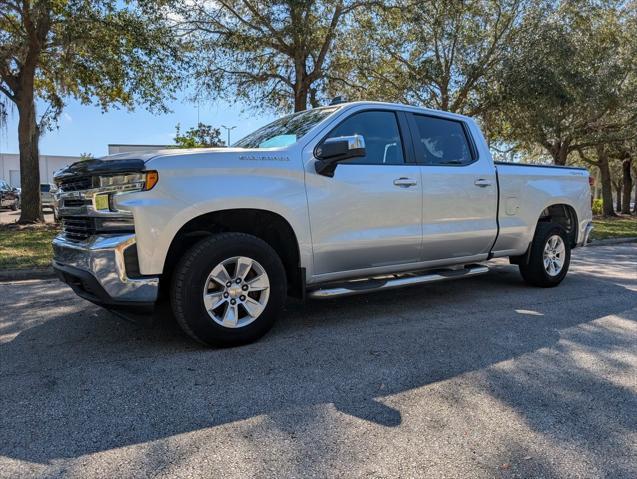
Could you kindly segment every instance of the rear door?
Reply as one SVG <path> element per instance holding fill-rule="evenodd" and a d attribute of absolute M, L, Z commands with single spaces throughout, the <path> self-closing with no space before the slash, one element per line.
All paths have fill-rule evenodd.
<path fill-rule="evenodd" d="M 422 260 L 426 261 L 485 255 L 489 253 L 497 234 L 497 185 L 495 169 L 490 158 L 480 157 L 471 137 L 467 125 L 458 120 L 414 113 L 409 115 L 417 163 L 421 165 L 423 196 L 423 237 Z"/>
<path fill-rule="evenodd" d="M 408 129 L 405 118 L 400 124 L 397 112 L 389 110 L 365 110 L 353 113 L 329 132 L 319 143 L 328 138 L 358 134 L 363 136 L 366 144 L 366 156 L 349 160 L 338 164 L 332 178 L 317 174 L 311 161 L 307 163 L 306 183 L 313 248 L 315 275 L 335 274 L 340 277 L 348 276 L 347 272 L 418 262 L 421 254 L 421 236 L 422 190 L 420 166 L 413 162 L 413 153 L 407 152 L 405 146 L 412 147 L 403 130 Z"/>

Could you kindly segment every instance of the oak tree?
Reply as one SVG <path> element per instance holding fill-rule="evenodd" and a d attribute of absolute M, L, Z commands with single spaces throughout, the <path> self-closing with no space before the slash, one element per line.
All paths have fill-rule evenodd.
<path fill-rule="evenodd" d="M 181 54 L 180 44 L 172 33 L 171 25 L 160 3 L 110 0 L 0 0 L 0 92 L 3 96 L 0 110 L 7 112 L 12 102 L 17 110 L 22 196 L 22 209 L 20 222 L 36 222 L 42 219 L 39 188 L 38 145 L 41 134 L 54 125 L 68 98 L 75 98 L 84 104 L 95 103 L 105 110 L 113 105 L 131 108 L 140 103 L 152 110 L 165 110 L 164 98 L 176 88 L 177 62 Z M 38 116 L 36 105 L 44 107 Z"/>
<path fill-rule="evenodd" d="M 241 100 L 258 109 L 290 110 L 300 111 L 319 104 L 324 98 L 326 74 L 330 69 L 336 38 L 354 11 L 371 2 L 347 0 L 218 0 L 214 2 L 189 3 L 178 9 L 184 31 L 197 47 L 197 68 L 195 74 L 199 89 L 232 101 Z"/>
<path fill-rule="evenodd" d="M 357 23 L 346 32 L 349 48 L 342 50 L 335 69 L 330 75 L 334 91 L 344 91 L 352 98 L 370 98 L 408 103 L 475 116 L 484 114 L 491 107 L 489 96 L 485 94 L 493 81 L 510 43 L 517 32 L 517 28 L 527 0 L 417 0 L 410 2 L 386 2 L 381 6 L 356 16 Z"/>
<path fill-rule="evenodd" d="M 182 133 L 180 125 L 177 125 L 174 140 L 178 148 L 200 148 L 226 146 L 225 144 L 221 139 L 221 132 L 219 128 L 215 128 L 209 125 L 199 122 L 197 127 L 192 127 Z"/>

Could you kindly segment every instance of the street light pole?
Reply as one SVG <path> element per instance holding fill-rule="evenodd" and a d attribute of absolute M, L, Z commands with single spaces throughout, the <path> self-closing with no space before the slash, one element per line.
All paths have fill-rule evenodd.
<path fill-rule="evenodd" d="M 222 129 L 223 128 L 227 130 L 227 147 L 231 146 L 230 145 L 230 131 L 236 128 L 236 126 L 228 126 L 222 125 Z"/>

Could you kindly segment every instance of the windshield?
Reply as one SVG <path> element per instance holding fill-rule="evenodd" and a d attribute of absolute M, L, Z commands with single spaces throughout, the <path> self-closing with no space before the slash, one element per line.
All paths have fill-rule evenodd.
<path fill-rule="evenodd" d="M 261 148 L 284 147 L 295 143 L 312 128 L 328 116 L 336 111 L 338 107 L 324 108 L 304 111 L 292 114 L 279 119 L 257 130 L 235 143 L 233 146 L 245 148 Z"/>

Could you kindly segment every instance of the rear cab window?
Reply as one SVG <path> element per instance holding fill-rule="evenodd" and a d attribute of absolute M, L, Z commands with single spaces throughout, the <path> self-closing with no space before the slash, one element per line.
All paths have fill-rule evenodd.
<path fill-rule="evenodd" d="M 463 166 L 471 164 L 477 159 L 468 137 L 464 124 L 460 121 L 420 114 L 412 114 L 413 122 L 415 129 L 413 133 L 417 160 L 420 164 L 435 166 Z"/>

